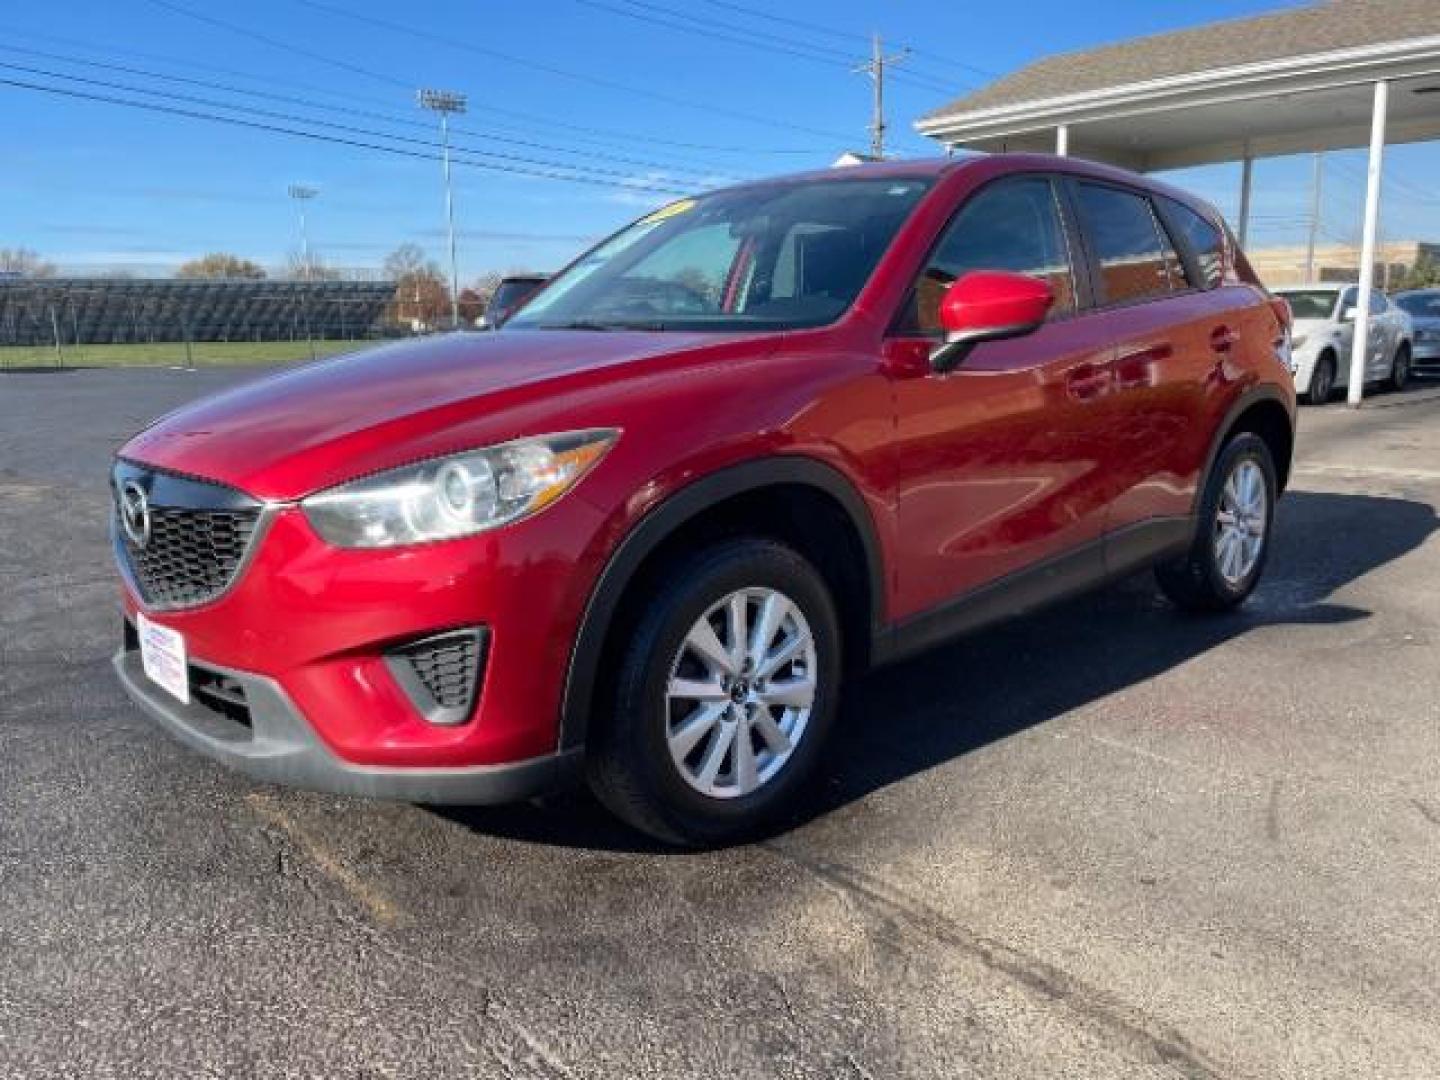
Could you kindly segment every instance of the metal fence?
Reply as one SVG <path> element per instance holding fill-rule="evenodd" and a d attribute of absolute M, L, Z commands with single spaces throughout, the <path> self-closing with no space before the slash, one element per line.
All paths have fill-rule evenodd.
<path fill-rule="evenodd" d="M 393 336 L 403 332 L 385 319 L 396 293 L 393 282 L 349 282 L 84 279 L 11 280 L 0 280 L 0 366 L 72 365 L 92 363 L 145 364 L 232 362 L 296 359 L 333 352 L 346 343 Z"/>

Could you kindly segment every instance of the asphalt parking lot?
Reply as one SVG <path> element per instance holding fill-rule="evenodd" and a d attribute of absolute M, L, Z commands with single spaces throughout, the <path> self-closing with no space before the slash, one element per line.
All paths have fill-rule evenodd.
<path fill-rule="evenodd" d="M 338 1077 L 1405 1077 L 1440 1076 L 1440 399 L 1435 389 L 1381 397 L 1360 413 L 1338 406 L 1303 412 L 1299 459 L 1264 585 L 1244 612 L 1212 620 L 1178 616 L 1144 578 L 871 675 L 848 690 L 842 733 L 819 798 L 796 828 L 759 845 L 699 855 L 657 850 L 612 823 L 584 796 L 550 806 L 461 811 L 361 802 L 267 788 L 230 774 L 172 743 L 122 697 L 108 666 L 119 628 L 105 529 L 107 456 L 146 418 L 253 371 L 97 371 L 0 375 L 0 1077 L 295 1076 Z"/>

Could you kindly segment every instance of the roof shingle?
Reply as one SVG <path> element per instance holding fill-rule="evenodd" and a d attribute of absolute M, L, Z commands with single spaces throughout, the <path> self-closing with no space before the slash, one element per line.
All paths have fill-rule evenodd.
<path fill-rule="evenodd" d="M 921 117 L 925 121 L 1026 102 L 1128 85 L 1154 79 L 1425 36 L 1440 35 L 1440 0 L 1332 0 L 1322 3 L 1261 16 L 1223 22 L 1045 58 Z"/>

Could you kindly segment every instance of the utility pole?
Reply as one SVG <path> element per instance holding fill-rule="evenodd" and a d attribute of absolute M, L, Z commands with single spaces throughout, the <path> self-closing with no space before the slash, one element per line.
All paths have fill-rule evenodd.
<path fill-rule="evenodd" d="M 288 195 L 297 202 L 299 207 L 299 219 L 302 255 L 302 267 L 304 279 L 308 280 L 313 276 L 308 237 L 306 217 L 306 203 L 318 195 L 318 188 L 292 183 L 288 188 Z"/>
<path fill-rule="evenodd" d="M 884 80 L 886 66 L 900 63 L 908 57 L 910 50 L 905 48 L 888 56 L 884 54 L 879 34 L 875 32 L 872 36 L 872 52 L 870 60 L 854 69 L 855 73 L 867 74 L 873 82 L 872 120 L 870 125 L 871 139 L 871 156 L 878 161 L 884 159 L 884 139 L 886 127 L 884 116 Z"/>
<path fill-rule="evenodd" d="M 1306 262 L 1306 281 L 1314 283 L 1316 279 L 1316 249 L 1320 223 L 1321 209 L 1321 192 L 1323 172 L 1323 153 L 1316 151 L 1313 156 L 1312 196 Z"/>
<path fill-rule="evenodd" d="M 421 107 L 439 114 L 442 148 L 442 155 L 451 275 L 451 302 L 452 328 L 456 329 L 460 326 L 458 304 L 459 290 L 451 172 L 448 120 L 450 114 L 464 114 L 467 106 L 466 96 L 460 93 L 430 89 L 421 89 L 416 96 Z"/>

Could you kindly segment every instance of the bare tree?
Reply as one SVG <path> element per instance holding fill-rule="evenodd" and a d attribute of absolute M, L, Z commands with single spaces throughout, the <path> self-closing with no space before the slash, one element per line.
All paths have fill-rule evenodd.
<path fill-rule="evenodd" d="M 0 248 L 0 272 L 8 276 L 18 276 L 30 278 L 48 278 L 55 276 L 56 268 L 54 264 L 43 259 L 34 250 L 23 247 Z"/>
<path fill-rule="evenodd" d="M 424 250 L 419 245 L 412 243 L 405 243 L 396 248 L 385 258 L 383 266 L 387 276 L 397 281 L 416 275 L 443 277 L 437 262 L 428 258 Z"/>
<path fill-rule="evenodd" d="M 396 292 L 390 315 L 394 321 L 424 326 L 436 325 L 449 311 L 449 293 L 445 278 L 436 262 L 427 258 L 423 249 L 411 242 L 400 246 L 387 256 L 383 265 L 387 277 L 396 282 Z"/>

